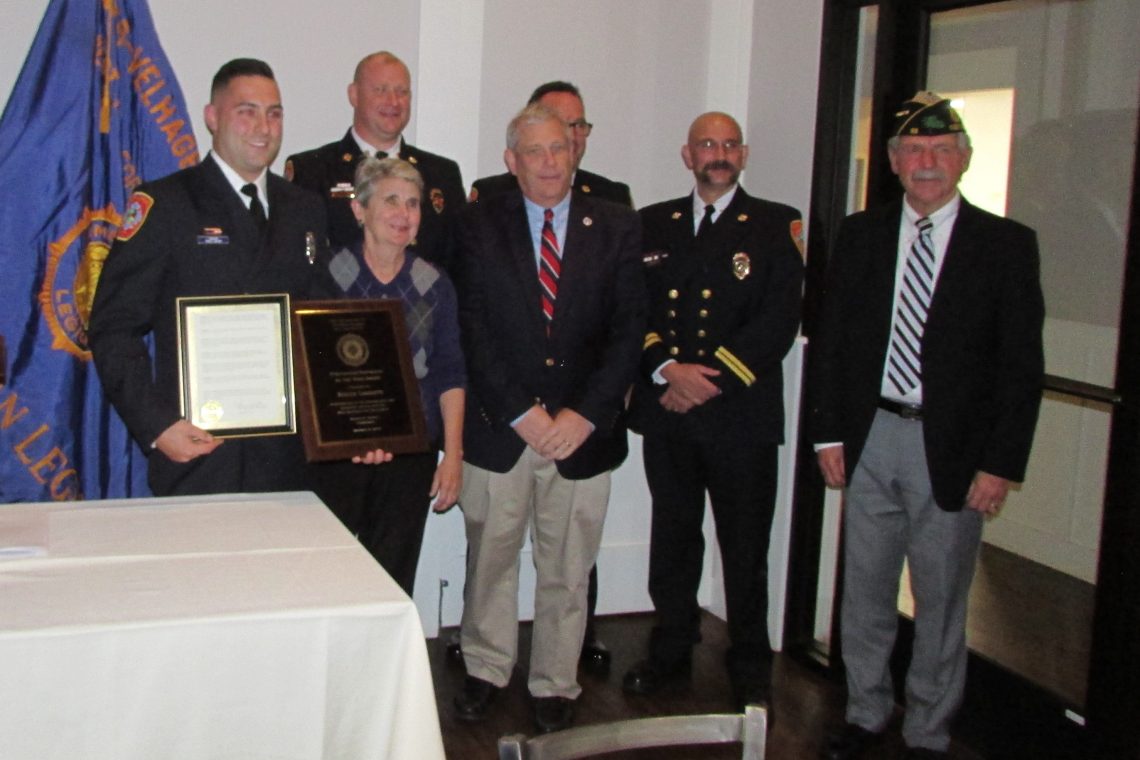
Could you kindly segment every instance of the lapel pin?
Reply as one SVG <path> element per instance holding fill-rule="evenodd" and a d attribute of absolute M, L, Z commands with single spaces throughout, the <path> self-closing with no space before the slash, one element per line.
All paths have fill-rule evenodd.
<path fill-rule="evenodd" d="M 347 163 L 353 161 L 353 155 L 350 153 L 346 153 L 342 155 L 342 161 Z"/>
<path fill-rule="evenodd" d="M 681 219 L 682 215 L 682 212 L 678 211 L 674 211 L 671 216 L 672 220 L 677 220 Z"/>
<path fill-rule="evenodd" d="M 741 213 L 743 214 L 738 215 L 737 220 L 739 222 L 747 222 L 748 218 L 747 214 Z"/>

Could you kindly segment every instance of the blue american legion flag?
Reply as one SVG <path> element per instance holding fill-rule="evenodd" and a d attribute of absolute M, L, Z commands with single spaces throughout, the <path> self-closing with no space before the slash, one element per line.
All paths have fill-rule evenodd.
<path fill-rule="evenodd" d="M 122 219 L 127 198 L 137 185 L 198 162 L 197 146 L 181 92 L 160 44 L 145 0 L 51 0 L 0 122 L 0 334 L 7 340 L 8 384 L 0 388 L 0 502 L 147 496 L 145 457 L 129 437 L 124 425 L 103 397 L 87 344 L 86 328 L 101 268 Z"/>

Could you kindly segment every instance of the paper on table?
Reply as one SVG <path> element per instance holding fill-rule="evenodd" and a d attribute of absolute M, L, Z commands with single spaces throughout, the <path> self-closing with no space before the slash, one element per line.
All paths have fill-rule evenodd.
<path fill-rule="evenodd" d="M 47 556 L 48 540 L 48 514 L 46 510 L 42 513 L 32 512 L 23 509 L 7 511 L 0 506 L 0 560 L 43 556 Z"/>

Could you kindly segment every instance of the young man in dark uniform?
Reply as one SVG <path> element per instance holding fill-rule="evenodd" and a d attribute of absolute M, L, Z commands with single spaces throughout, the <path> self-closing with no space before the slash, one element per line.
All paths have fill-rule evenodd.
<path fill-rule="evenodd" d="M 178 339 L 176 333 L 177 297 L 287 292 L 295 298 L 332 296 L 334 286 L 317 259 L 324 256 L 325 214 L 319 199 L 267 171 L 280 149 L 283 115 L 280 95 L 270 67 L 260 60 L 238 59 L 223 65 L 214 78 L 204 119 L 213 136 L 212 151 L 200 164 L 138 188 L 130 199 L 124 219 L 99 280 L 89 331 L 93 357 L 106 394 L 143 450 L 151 450 L 148 463 L 150 489 L 157 495 L 294 490 L 309 490 L 301 441 L 297 434 L 220 440 L 183 418 L 180 410 Z M 153 360 L 143 339 L 149 332 L 154 338 Z"/>

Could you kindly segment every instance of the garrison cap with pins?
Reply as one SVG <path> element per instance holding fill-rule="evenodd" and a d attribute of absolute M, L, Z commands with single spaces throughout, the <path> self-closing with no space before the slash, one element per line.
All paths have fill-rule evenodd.
<path fill-rule="evenodd" d="M 892 136 L 905 136 L 912 135 L 931 136 L 965 132 L 960 116 L 951 106 L 951 101 L 929 91 L 919 91 L 911 98 L 902 104 L 896 112 Z"/>

